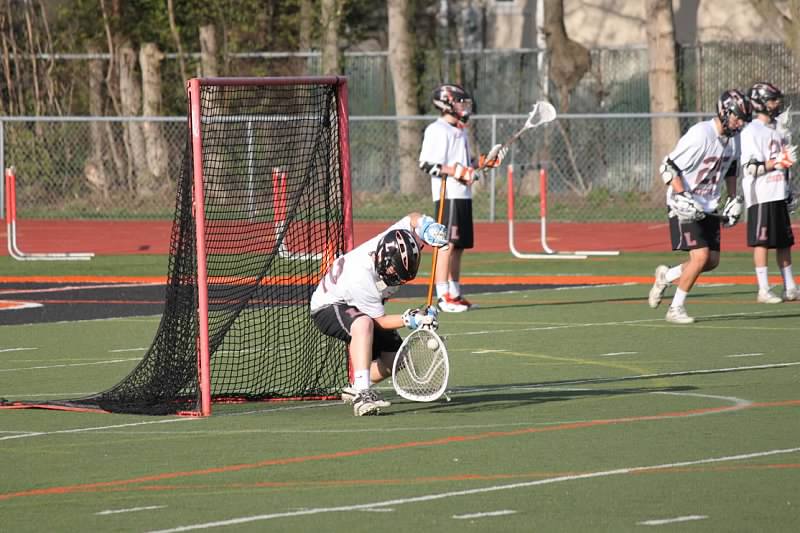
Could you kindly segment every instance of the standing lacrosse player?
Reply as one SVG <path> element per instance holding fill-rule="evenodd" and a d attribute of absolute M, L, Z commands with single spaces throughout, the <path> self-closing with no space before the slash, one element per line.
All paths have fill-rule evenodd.
<path fill-rule="evenodd" d="M 312 295 L 310 309 L 313 321 L 324 334 L 344 341 L 348 346 L 354 381 L 350 386 L 343 389 L 342 400 L 352 404 L 356 416 L 379 414 L 380 409 L 391 405 L 370 386 L 390 376 L 394 357 L 403 341 L 396 330 L 404 326 L 412 330 L 421 327 L 429 327 L 435 330 L 438 326 L 436 309 L 432 307 L 426 310 L 408 309 L 401 315 L 386 315 L 384 304 L 401 286 L 416 277 L 421 257 L 421 242 L 439 248 L 446 244 L 446 228 L 428 216 L 411 213 L 381 233 L 338 258 L 331 264 Z"/>
<path fill-rule="evenodd" d="M 461 262 L 464 250 L 474 247 L 472 201 L 472 185 L 476 177 L 476 167 L 471 160 L 467 132 L 467 123 L 472 113 L 473 101 L 469 93 L 459 85 L 445 84 L 436 88 L 433 93 L 433 104 L 440 112 L 440 117 L 425 129 L 419 161 L 421 169 L 431 176 L 431 187 L 435 213 L 439 213 L 443 178 L 445 189 L 445 198 L 441 221 L 448 229 L 449 247 L 441 252 L 436 266 L 435 279 L 438 308 L 445 312 L 465 312 L 473 305 L 463 297 L 460 285 Z M 484 155 L 479 159 L 477 169 L 498 167 L 507 150 L 500 150 L 501 145 L 497 145 L 491 152 L 497 155 L 487 162 Z"/>
<path fill-rule="evenodd" d="M 796 162 L 796 146 L 790 145 L 787 138 L 777 127 L 777 117 L 781 114 L 783 94 L 775 85 L 764 81 L 753 84 L 749 95 L 753 113 L 753 121 L 744 128 L 741 134 L 742 151 L 741 162 L 744 172 L 742 184 L 747 212 L 747 245 L 753 248 L 753 257 L 758 288 L 757 303 L 773 304 L 800 298 L 792 273 L 791 247 L 794 243 L 789 212 L 797 206 L 788 181 L 789 168 Z M 768 280 L 768 251 L 772 248 L 776 249 L 776 260 L 783 279 L 784 289 L 781 298 L 770 290 Z"/>
<path fill-rule="evenodd" d="M 689 260 L 677 266 L 659 265 L 655 271 L 655 281 L 647 299 L 651 308 L 657 308 L 668 285 L 676 280 L 678 286 L 666 316 L 666 321 L 677 324 L 691 324 L 695 319 L 688 315 L 684 306 L 686 298 L 701 273 L 713 270 L 719 265 L 721 237 L 721 217 L 715 213 L 720 203 L 722 182 L 725 181 L 728 197 L 721 214 L 727 228 L 737 223 L 743 212 L 743 199 L 736 195 L 738 162 L 740 151 L 738 134 L 746 122 L 750 120 L 750 105 L 746 97 L 737 90 L 727 90 L 718 99 L 716 116 L 693 126 L 680 138 L 676 146 L 664 160 L 659 170 L 664 183 L 668 186 L 667 203 L 672 249 L 689 252 Z"/>

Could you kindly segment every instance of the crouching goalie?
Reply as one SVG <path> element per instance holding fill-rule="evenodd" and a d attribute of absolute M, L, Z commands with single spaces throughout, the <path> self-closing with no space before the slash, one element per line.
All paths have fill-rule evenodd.
<path fill-rule="evenodd" d="M 406 310 L 402 315 L 385 314 L 384 301 L 398 291 L 400 286 L 415 278 L 420 264 L 422 243 L 439 248 L 447 244 L 447 229 L 428 216 L 411 213 L 381 233 L 333 261 L 312 295 L 310 309 L 313 321 L 323 333 L 347 343 L 355 382 L 343 389 L 342 399 L 353 404 L 354 415 L 359 416 L 379 414 L 380 409 L 390 405 L 371 385 L 390 377 L 394 358 L 403 341 L 396 330 L 405 326 L 412 330 L 424 326 L 434 329 L 438 327 L 436 308 Z"/>

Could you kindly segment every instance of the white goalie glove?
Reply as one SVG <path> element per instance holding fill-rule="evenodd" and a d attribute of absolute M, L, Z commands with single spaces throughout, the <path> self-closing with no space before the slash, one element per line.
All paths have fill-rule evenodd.
<path fill-rule="evenodd" d="M 696 201 L 688 191 L 678 193 L 673 193 L 669 198 L 667 203 L 670 210 L 669 217 L 677 216 L 682 222 L 701 221 L 706 216 L 701 205 Z"/>
<path fill-rule="evenodd" d="M 434 247 L 440 248 L 448 245 L 447 228 L 443 225 L 438 223 L 431 217 L 426 215 L 422 215 L 419 220 L 415 230 L 417 234 L 424 243 Z"/>
<path fill-rule="evenodd" d="M 419 328 L 435 330 L 438 329 L 438 318 L 436 308 L 432 306 L 425 311 L 418 309 L 409 309 L 404 312 L 401 317 L 405 326 L 412 330 Z"/>
<path fill-rule="evenodd" d="M 743 213 L 744 207 L 743 197 L 739 195 L 734 198 L 728 198 L 722 210 L 722 216 L 725 220 L 724 225 L 726 227 L 734 227 L 739 221 Z"/>
<path fill-rule="evenodd" d="M 479 162 L 478 167 L 482 169 L 487 168 L 495 168 L 499 166 L 504 158 L 507 154 L 509 148 L 497 143 L 491 149 L 488 154 L 482 155 L 479 158 Z"/>

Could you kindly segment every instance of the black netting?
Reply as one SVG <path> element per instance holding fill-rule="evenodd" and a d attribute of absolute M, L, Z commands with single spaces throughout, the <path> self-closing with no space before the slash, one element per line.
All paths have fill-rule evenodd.
<path fill-rule="evenodd" d="M 334 394 L 347 380 L 347 360 L 343 344 L 319 333 L 309 317 L 308 302 L 328 259 L 345 250 L 343 188 L 339 143 L 337 93 L 335 85 L 294 84 L 288 85 L 201 86 L 201 120 L 206 229 L 205 234 L 208 281 L 208 312 L 212 399 L 219 400 L 320 397 Z M 172 233 L 165 311 L 152 345 L 140 364 L 116 386 L 100 394 L 63 403 L 96 407 L 115 412 L 159 414 L 199 410 L 197 338 L 199 329 L 195 222 L 193 211 L 192 146 L 189 141 L 184 158 Z"/>

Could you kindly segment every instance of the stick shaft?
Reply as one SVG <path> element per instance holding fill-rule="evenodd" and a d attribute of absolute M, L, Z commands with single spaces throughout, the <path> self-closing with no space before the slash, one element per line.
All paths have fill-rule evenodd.
<path fill-rule="evenodd" d="M 434 289 L 436 271 L 439 249 L 438 247 L 433 247 L 433 254 L 431 272 L 428 287 L 426 306 L 431 307 L 433 300 L 433 287 Z M 439 203 L 439 207 L 437 217 L 437 222 L 441 225 L 443 218 L 444 207 L 446 191 L 447 176 L 442 176 L 441 181 Z"/>

